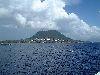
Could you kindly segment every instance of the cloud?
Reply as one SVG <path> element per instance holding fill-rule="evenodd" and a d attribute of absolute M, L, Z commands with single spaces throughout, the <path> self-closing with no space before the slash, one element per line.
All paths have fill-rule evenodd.
<path fill-rule="evenodd" d="M 29 27 L 33 29 L 33 31 L 37 31 L 42 29 L 46 30 L 50 29 L 54 29 L 60 31 L 65 34 L 65 35 L 74 39 L 86 40 L 95 41 L 100 41 L 99 36 L 100 38 L 100 28 L 99 28 L 95 26 L 91 26 L 87 24 L 87 23 L 80 19 L 78 15 L 73 13 L 67 13 L 64 9 L 65 6 L 68 5 L 69 1 L 67 0 L 41 0 L 43 1 L 39 0 L 29 0 L 31 1 L 27 0 L 9 0 L 9 2 L 8 6 L 5 7 L 9 10 L 10 10 L 10 14 L 12 14 L 12 17 L 9 17 L 14 19 L 15 24 L 12 25 L 16 25 L 16 26 L 25 28 Z M 76 4 L 80 3 L 81 0 L 69 0 L 71 1 L 75 4 Z M 9 12 L 3 9 L 3 13 L 4 12 L 8 13 Z M 76 3 L 74 2 L 76 1 Z"/>
<path fill-rule="evenodd" d="M 26 23 L 26 18 L 21 15 L 22 14 L 18 14 L 15 16 L 17 21 L 22 25 L 25 25 Z"/>
<path fill-rule="evenodd" d="M 60 27 L 60 31 L 62 31 L 65 35 L 74 39 L 88 40 L 95 41 L 100 40 L 99 38 L 100 36 L 99 31 L 100 33 L 100 28 L 99 28 L 95 26 L 90 26 L 85 22 L 79 18 L 76 14 L 72 13 L 70 14 L 66 17 L 62 19 L 58 19 L 56 22 L 59 27 Z"/>
<path fill-rule="evenodd" d="M 100 75 L 100 72 L 96 73 L 98 74 L 94 74 L 96 75 Z"/>
<path fill-rule="evenodd" d="M 1 7 L 3 8 L 0 8 L 0 17 L 7 16 L 9 14 L 9 10 L 5 8 Z"/>
<path fill-rule="evenodd" d="M 33 2 L 32 7 L 35 12 L 40 12 L 48 8 L 48 6 L 46 2 L 45 1 L 41 2 L 40 0 L 33 0 Z M 38 10 L 37 11 L 37 9 L 38 9 Z"/>

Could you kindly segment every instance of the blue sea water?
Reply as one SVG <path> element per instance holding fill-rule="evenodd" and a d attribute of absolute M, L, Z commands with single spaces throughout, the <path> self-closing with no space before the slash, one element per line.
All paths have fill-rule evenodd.
<path fill-rule="evenodd" d="M 10 45 L 0 45 L 0 75 L 93 75 L 97 74 L 100 70 L 100 43 L 92 43 L 74 44 L 68 44 L 52 43 L 44 44 L 36 43 L 34 44 L 13 44 L 9 46 Z"/>

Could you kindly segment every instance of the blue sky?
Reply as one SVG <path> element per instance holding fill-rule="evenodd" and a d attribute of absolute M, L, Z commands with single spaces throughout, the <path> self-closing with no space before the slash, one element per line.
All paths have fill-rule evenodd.
<path fill-rule="evenodd" d="M 57 30 L 64 34 L 64 35 L 73 39 L 89 41 L 100 41 L 100 20 L 100 0 L 63 0 L 43 0 L 41 3 L 41 0 L 0 0 L 0 40 L 13 39 L 20 39 L 32 36 L 34 34 L 38 31 L 41 30 Z"/>
<path fill-rule="evenodd" d="M 67 5 L 65 9 L 70 13 L 73 12 L 77 14 L 78 16 L 89 24 L 91 25 L 95 25 L 100 27 L 100 0 L 80 0 L 82 1 L 78 4 L 74 5 L 73 4 L 68 6 Z"/>

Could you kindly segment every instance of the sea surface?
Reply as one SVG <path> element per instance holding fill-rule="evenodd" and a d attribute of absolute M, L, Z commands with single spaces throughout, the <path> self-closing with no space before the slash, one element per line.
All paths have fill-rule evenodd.
<path fill-rule="evenodd" d="M 0 75 L 94 75 L 100 72 L 100 43 L 90 43 L 76 44 L 52 43 L 48 43 L 44 44 L 40 43 L 36 43 L 32 44 L 20 44 L 4 45 L 0 45 Z"/>

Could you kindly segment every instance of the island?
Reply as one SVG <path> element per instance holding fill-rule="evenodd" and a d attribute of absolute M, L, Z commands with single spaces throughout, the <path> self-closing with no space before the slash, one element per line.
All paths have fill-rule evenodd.
<path fill-rule="evenodd" d="M 31 37 L 25 39 L 17 40 L 10 40 L 0 41 L 0 44 L 5 44 L 18 43 L 82 43 L 85 41 L 78 40 L 74 40 L 68 37 L 67 37 L 61 33 L 56 30 L 49 30 L 45 31 L 39 31 Z"/>

